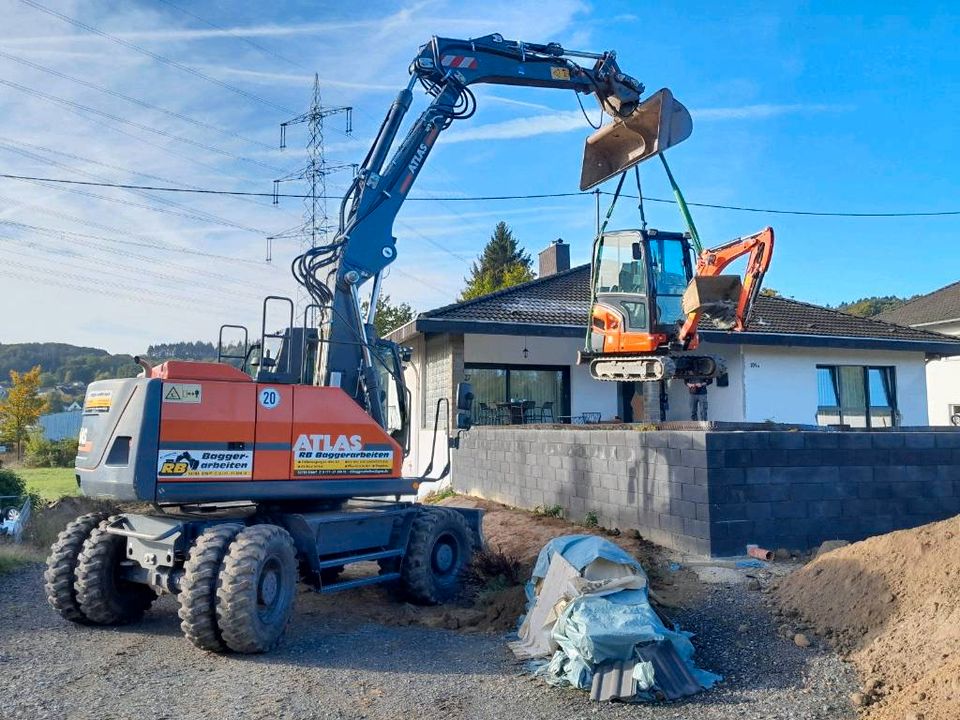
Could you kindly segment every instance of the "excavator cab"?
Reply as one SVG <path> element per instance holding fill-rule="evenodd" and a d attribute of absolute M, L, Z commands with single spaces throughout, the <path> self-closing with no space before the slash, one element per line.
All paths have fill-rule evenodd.
<path fill-rule="evenodd" d="M 666 347 L 683 319 L 682 298 L 693 276 L 690 241 L 687 234 L 654 230 L 627 230 L 605 233 L 596 240 L 594 247 L 594 303 L 591 313 L 589 350 L 599 353 L 650 353 Z"/>

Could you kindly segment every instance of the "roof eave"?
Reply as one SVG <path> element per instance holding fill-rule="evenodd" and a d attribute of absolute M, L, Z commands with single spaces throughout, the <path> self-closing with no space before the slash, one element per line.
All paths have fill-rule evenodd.
<path fill-rule="evenodd" d="M 960 341 L 918 340 L 847 336 L 827 336 L 784 333 L 732 332 L 702 330 L 699 334 L 703 340 L 721 344 L 735 344 L 792 347 L 823 347 L 857 349 L 871 349 L 920 352 L 937 355 L 960 355 Z"/>

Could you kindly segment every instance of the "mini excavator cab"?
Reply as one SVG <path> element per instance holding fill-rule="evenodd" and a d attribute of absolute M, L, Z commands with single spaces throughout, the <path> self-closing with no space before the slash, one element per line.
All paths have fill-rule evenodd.
<path fill-rule="evenodd" d="M 687 234 L 654 230 L 627 230 L 605 233 L 598 238 L 594 247 L 594 288 L 595 302 L 591 316 L 591 349 L 598 353 L 654 352 L 668 346 L 685 317 L 682 308 L 682 297 L 693 276 L 690 241 Z"/>

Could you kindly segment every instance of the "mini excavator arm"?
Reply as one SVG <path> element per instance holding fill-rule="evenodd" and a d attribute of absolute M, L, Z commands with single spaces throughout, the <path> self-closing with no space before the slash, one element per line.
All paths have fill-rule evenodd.
<path fill-rule="evenodd" d="M 718 247 L 704 250 L 697 259 L 696 278 L 713 277 L 719 276 L 728 265 L 739 257 L 748 254 L 747 265 L 736 302 L 732 326 L 733 330 L 740 331 L 744 329 L 754 302 L 760 291 L 764 275 L 769 267 L 772 256 L 774 241 L 774 233 L 772 228 L 768 227 L 757 233 L 734 240 Z M 678 339 L 685 347 L 696 346 L 696 336 L 699 323 L 704 311 L 702 306 L 686 314 L 686 319 L 678 334 Z"/>

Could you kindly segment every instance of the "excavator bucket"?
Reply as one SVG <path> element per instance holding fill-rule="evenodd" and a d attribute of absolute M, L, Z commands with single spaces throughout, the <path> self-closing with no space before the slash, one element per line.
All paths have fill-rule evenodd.
<path fill-rule="evenodd" d="M 692 119 L 687 109 L 675 99 L 670 91 L 664 88 L 642 102 L 630 116 L 625 118 L 615 118 L 612 123 L 601 128 L 586 140 L 580 185 L 580 190 L 586 190 L 685 140 L 692 133 Z"/>

